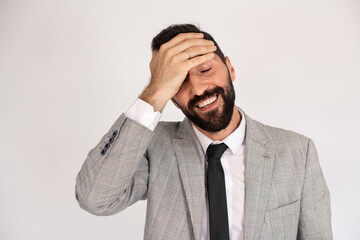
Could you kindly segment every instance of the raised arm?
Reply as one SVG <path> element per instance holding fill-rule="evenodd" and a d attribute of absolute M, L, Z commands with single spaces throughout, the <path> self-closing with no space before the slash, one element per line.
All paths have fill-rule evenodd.
<path fill-rule="evenodd" d="M 119 212 L 139 200 L 146 199 L 149 171 L 149 160 L 146 153 L 155 132 L 136 121 L 122 114 L 98 143 L 89 153 L 76 179 L 76 198 L 83 209 L 95 215 L 111 215 Z M 202 34 L 196 33 L 181 33 L 160 47 L 159 51 L 154 51 L 150 62 L 151 78 L 149 85 L 140 96 L 142 100 L 151 105 L 154 111 L 162 111 L 168 100 L 176 94 L 191 68 L 214 57 L 215 48 L 212 41 L 204 40 Z"/>

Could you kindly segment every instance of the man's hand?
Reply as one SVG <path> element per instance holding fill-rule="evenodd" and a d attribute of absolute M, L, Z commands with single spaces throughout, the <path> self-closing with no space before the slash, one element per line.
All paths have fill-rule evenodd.
<path fill-rule="evenodd" d="M 139 98 L 152 105 L 155 111 L 162 111 L 167 102 L 178 92 L 190 69 L 211 59 L 215 56 L 214 52 L 216 48 L 213 41 L 205 40 L 202 33 L 180 33 L 169 41 L 163 44 L 158 51 L 153 51 L 152 58 L 149 65 L 151 72 L 151 79 L 149 84 Z"/>

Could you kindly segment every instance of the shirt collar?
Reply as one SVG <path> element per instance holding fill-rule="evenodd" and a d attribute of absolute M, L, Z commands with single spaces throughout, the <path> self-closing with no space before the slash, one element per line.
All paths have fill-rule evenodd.
<path fill-rule="evenodd" d="M 238 153 L 241 149 L 242 144 L 243 146 L 245 135 L 246 123 L 244 114 L 239 108 L 238 110 L 241 115 L 241 120 L 240 125 L 236 128 L 234 132 L 233 132 L 223 140 L 221 141 L 214 141 L 202 133 L 192 124 L 192 126 L 194 130 L 196 135 L 199 140 L 203 150 L 205 152 L 210 144 L 214 143 L 216 144 L 221 143 L 225 143 L 231 151 L 233 155 L 234 154 Z"/>

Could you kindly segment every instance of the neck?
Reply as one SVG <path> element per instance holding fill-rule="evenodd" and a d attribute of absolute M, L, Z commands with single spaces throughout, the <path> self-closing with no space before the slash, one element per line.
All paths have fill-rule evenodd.
<path fill-rule="evenodd" d="M 233 132 L 235 131 L 240 124 L 241 120 L 241 115 L 238 110 L 236 106 L 234 106 L 234 108 L 231 120 L 230 121 L 230 122 L 226 128 L 218 132 L 208 132 L 200 128 L 194 124 L 194 125 L 198 130 L 211 139 L 215 141 L 221 141 L 223 140 Z"/>

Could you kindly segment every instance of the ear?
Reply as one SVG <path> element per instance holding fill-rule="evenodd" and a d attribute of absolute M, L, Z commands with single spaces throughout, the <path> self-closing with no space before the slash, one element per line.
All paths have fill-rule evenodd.
<path fill-rule="evenodd" d="M 228 68 L 232 82 L 234 82 L 236 77 L 235 74 L 235 70 L 230 61 L 229 57 L 227 55 L 225 59 L 225 60 L 227 68 Z"/>
<path fill-rule="evenodd" d="M 178 104 L 174 98 L 175 97 L 171 98 L 171 100 L 175 106 L 179 109 L 180 109 L 179 105 Z"/>

